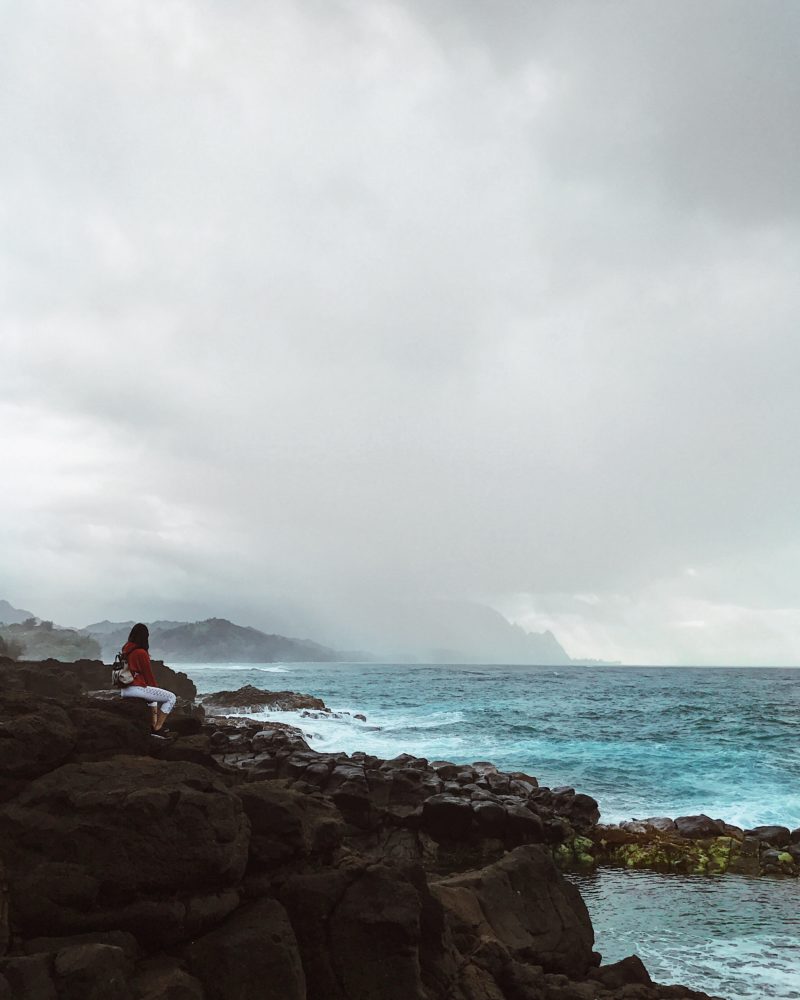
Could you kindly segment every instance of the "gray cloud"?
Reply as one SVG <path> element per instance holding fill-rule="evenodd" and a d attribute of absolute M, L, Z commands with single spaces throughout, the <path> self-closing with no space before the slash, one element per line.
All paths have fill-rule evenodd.
<path fill-rule="evenodd" d="M 655 660 L 795 661 L 798 467 L 795 457 L 798 285 L 798 7 L 792 3 L 513 3 L 287 3 L 32 3 L 2 12 L 2 332 L 0 387 L 11 482 L 0 499 L 0 586 L 8 598 L 64 621 L 110 616 L 230 613 L 270 624 L 270 609 L 293 607 L 344 619 L 373 600 L 419 594 L 485 600 L 533 627 L 551 626 L 572 654 Z"/>

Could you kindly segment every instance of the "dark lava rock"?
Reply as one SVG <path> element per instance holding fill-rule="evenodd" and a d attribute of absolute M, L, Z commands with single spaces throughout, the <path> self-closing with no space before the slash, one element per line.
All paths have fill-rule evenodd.
<path fill-rule="evenodd" d="M 479 830 L 487 836 L 502 837 L 505 832 L 507 820 L 507 812 L 500 803 L 488 801 L 477 801 L 472 804 L 472 808 Z"/>
<path fill-rule="evenodd" d="M 55 768 L 68 759 L 77 745 L 78 737 L 77 728 L 70 718 L 68 707 L 60 704 L 49 698 L 38 698 L 21 689 L 0 690 L 0 716 L 4 723 L 0 728 L 0 758 L 2 765 L 0 772 L 0 791 L 7 785 L 14 788 L 13 780 L 35 778 Z"/>
<path fill-rule="evenodd" d="M 137 1000 L 201 1000 L 206 1000 L 203 987 L 199 980 L 188 973 L 173 960 L 166 956 L 156 956 L 158 957 L 137 963 L 132 983 Z"/>
<path fill-rule="evenodd" d="M 542 843 L 545 839 L 545 832 L 543 822 L 539 815 L 520 805 L 511 805 L 506 808 L 507 822 L 507 829 L 510 839 L 515 843 Z"/>
<path fill-rule="evenodd" d="M 576 977 L 583 977 L 595 962 L 593 949 L 594 935 L 587 909 L 578 890 L 559 876 L 550 856 L 543 848 L 533 845 L 518 848 L 484 869 L 442 879 L 430 888 L 444 906 L 457 938 L 478 939 L 493 936 L 517 960 Z"/>
<path fill-rule="evenodd" d="M 668 817 L 649 817 L 639 821 L 645 824 L 660 832 L 668 832 L 676 829 L 675 822 L 674 820 Z"/>
<path fill-rule="evenodd" d="M 319 862 L 329 861 L 343 839 L 344 827 L 339 811 L 328 801 L 281 786 L 280 782 L 260 781 L 242 786 L 236 790 L 251 824 L 250 860 L 266 867 L 276 867 L 291 860 L 313 857 Z"/>
<path fill-rule="evenodd" d="M 789 829 L 783 826 L 769 825 L 761 826 L 745 831 L 747 836 L 755 837 L 763 843 L 775 845 L 781 847 L 787 846 L 791 840 L 791 835 Z"/>
<path fill-rule="evenodd" d="M 286 691 L 274 692 L 257 688 L 251 685 L 247 685 L 235 691 L 220 691 L 203 697 L 203 706 L 218 708 L 245 708 L 255 710 L 263 710 L 290 711 L 304 709 L 311 709 L 325 712 L 329 711 L 321 699 L 309 695 Z"/>
<path fill-rule="evenodd" d="M 592 950 L 592 929 L 579 893 L 557 872 L 549 847 L 525 846 L 501 857 L 504 848 L 537 840 L 558 843 L 595 820 L 596 802 L 569 789 L 538 789 L 532 775 L 499 772 L 492 763 L 435 764 L 406 753 L 388 762 L 366 754 L 319 754 L 311 751 L 297 728 L 235 716 L 228 720 L 208 718 L 186 701 L 170 722 L 181 735 L 166 744 L 149 737 L 149 712 L 145 703 L 96 687 L 109 668 L 88 660 L 69 674 L 63 664 L 1 664 L 5 679 L 0 704 L 0 1000 L 270 1000 L 596 1000 L 652 1000 L 702 995 L 677 987 L 652 987 L 630 960 L 600 972 L 618 982 L 584 978 L 600 959 Z M 749 836 L 740 849 L 757 867 L 763 844 Z M 789 874 L 794 866 L 774 852 L 776 873 Z"/>
<path fill-rule="evenodd" d="M 424 877 L 415 886 L 413 878 L 388 866 L 375 865 L 367 868 L 347 888 L 332 915 L 331 938 L 332 950 L 338 957 L 338 974 L 346 997 L 377 997 L 396 1000 L 423 995 L 420 967 L 421 952 L 425 945 L 423 934 Z"/>
<path fill-rule="evenodd" d="M 571 797 L 568 810 L 566 814 L 573 826 L 580 832 L 587 830 L 599 822 L 600 814 L 598 802 L 590 796 L 582 793 L 577 793 Z M 561 810 L 557 808 L 557 813 L 562 814 Z"/>
<path fill-rule="evenodd" d="M 69 663 L 51 659 L 38 662 L 22 662 L 14 665 L 13 673 L 8 671 L 13 684 L 31 693 L 52 697 L 64 697 L 106 689 L 114 691 L 111 680 L 111 667 L 98 660 L 81 660 Z M 176 671 L 157 660 L 152 660 L 152 668 L 157 685 L 173 692 L 177 697 L 192 701 L 196 698 L 196 686 L 185 673 Z"/>
<path fill-rule="evenodd" d="M 699 839 L 719 836 L 724 832 L 721 823 L 703 814 L 698 815 L 678 817 L 674 820 L 675 826 L 679 834 L 684 838 Z"/>
<path fill-rule="evenodd" d="M 177 939 L 187 933 L 191 903 L 202 909 L 204 899 L 211 896 L 209 920 L 237 900 L 217 899 L 215 894 L 240 882 L 246 863 L 250 829 L 239 798 L 218 783 L 209 771 L 194 764 L 121 756 L 108 761 L 69 764 L 33 781 L 17 799 L 0 808 L 0 854 L 7 864 L 13 922 L 24 935 L 61 934 L 118 928 L 154 939 Z"/>
<path fill-rule="evenodd" d="M 420 825 L 436 839 L 458 840 L 465 839 L 468 835 L 472 826 L 473 814 L 469 800 L 451 794 L 443 793 L 430 796 L 423 804 Z"/>
<path fill-rule="evenodd" d="M 609 989 L 618 989 L 630 984 L 652 985 L 652 980 L 643 963 L 636 955 L 631 955 L 615 963 L 592 970 L 590 974 L 591 978 L 601 983 Z"/>
<path fill-rule="evenodd" d="M 106 1000 L 110 997 L 120 1000 L 133 1000 L 133 994 L 128 984 L 133 964 L 121 948 L 99 943 L 87 943 L 65 948 L 58 952 L 54 961 L 54 972 L 59 1000 Z"/>
<path fill-rule="evenodd" d="M 264 899 L 242 908 L 219 927 L 193 942 L 187 954 L 190 971 L 204 986 L 206 1000 L 230 1000 L 234 998 L 245 1000 L 306 1000 L 306 983 L 295 934 L 284 907 L 274 899 Z"/>
<path fill-rule="evenodd" d="M 0 979 L 7 984 L 10 990 L 9 1000 L 59 1000 L 52 974 L 52 956 L 48 954 L 37 954 L 37 955 L 13 957 L 0 962 Z"/>

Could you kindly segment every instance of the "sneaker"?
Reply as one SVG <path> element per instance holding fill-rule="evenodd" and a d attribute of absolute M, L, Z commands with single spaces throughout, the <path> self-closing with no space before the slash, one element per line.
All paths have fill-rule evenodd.
<path fill-rule="evenodd" d="M 161 731 L 151 730 L 151 736 L 160 740 L 168 741 L 169 737 L 168 733 Z"/>

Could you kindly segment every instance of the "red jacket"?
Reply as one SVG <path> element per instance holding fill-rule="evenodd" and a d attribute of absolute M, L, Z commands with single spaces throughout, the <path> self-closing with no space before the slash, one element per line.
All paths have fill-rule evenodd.
<path fill-rule="evenodd" d="M 134 675 L 133 685 L 142 686 L 157 686 L 152 671 L 151 663 L 148 651 L 128 641 L 121 650 L 126 657 L 129 667 Z"/>

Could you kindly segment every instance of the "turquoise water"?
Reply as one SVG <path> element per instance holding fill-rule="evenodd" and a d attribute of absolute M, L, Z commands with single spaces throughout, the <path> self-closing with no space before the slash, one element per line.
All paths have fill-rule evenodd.
<path fill-rule="evenodd" d="M 387 758 L 403 752 L 458 761 L 489 760 L 503 768 L 527 771 L 549 786 L 570 785 L 597 798 L 605 821 L 656 815 L 676 816 L 701 812 L 744 826 L 773 823 L 800 827 L 800 669 L 578 668 L 378 665 L 372 664 L 269 664 L 261 665 L 183 665 L 203 692 L 247 685 L 295 690 L 321 696 L 330 708 L 367 714 L 367 724 L 351 719 L 302 722 L 313 746 L 322 750 L 366 751 Z"/>
<path fill-rule="evenodd" d="M 800 997 L 800 923 L 798 883 L 787 879 L 751 879 L 735 876 L 660 876 L 654 873 L 604 870 L 591 875 L 569 876 L 579 887 L 589 909 L 596 933 L 596 947 L 610 963 L 633 953 L 638 954 L 656 982 L 679 982 L 731 1000 L 752 1000 L 769 997 L 790 1000 Z"/>
<path fill-rule="evenodd" d="M 650 816 L 705 813 L 746 827 L 770 823 L 800 827 L 800 672 L 791 669 L 438 666 L 377 664 L 182 664 L 202 693 L 250 684 L 273 690 L 292 690 L 318 695 L 335 711 L 352 713 L 337 719 L 302 719 L 292 712 L 263 715 L 300 725 L 316 750 L 363 751 L 387 758 L 403 753 L 462 762 L 490 760 L 502 768 L 527 771 L 549 786 L 570 785 L 597 798 L 604 821 Z M 734 1000 L 800 997 L 800 884 L 797 880 L 682 877 L 606 870 L 579 880 L 595 925 L 598 948 L 610 962 L 635 951 L 658 980 L 683 983 Z M 352 718 L 357 711 L 368 716 L 365 723 Z"/>

